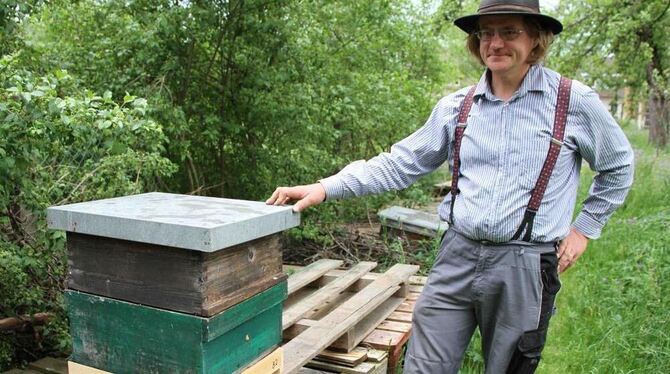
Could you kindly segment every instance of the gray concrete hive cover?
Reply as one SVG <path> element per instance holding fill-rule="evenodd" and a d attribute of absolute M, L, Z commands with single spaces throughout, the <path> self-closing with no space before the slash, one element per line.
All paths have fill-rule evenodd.
<path fill-rule="evenodd" d="M 156 192 L 52 207 L 47 209 L 48 228 L 99 236 L 182 248 L 207 252 L 212 252 L 285 230 L 300 225 L 300 215 L 293 212 L 291 206 L 270 206 L 262 202 L 162 193 Z"/>

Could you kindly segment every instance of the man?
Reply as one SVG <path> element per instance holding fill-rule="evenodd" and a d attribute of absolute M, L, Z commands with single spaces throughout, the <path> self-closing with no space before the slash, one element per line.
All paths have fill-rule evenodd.
<path fill-rule="evenodd" d="M 480 328 L 486 373 L 532 373 L 537 366 L 544 343 L 556 293 L 560 287 L 558 274 L 573 265 L 586 249 L 588 240 L 597 238 L 607 220 L 623 201 L 632 183 L 633 171 L 633 154 L 627 139 L 593 90 L 578 82 L 565 79 L 540 64 L 554 36 L 562 31 L 563 26 L 558 20 L 540 13 L 538 0 L 482 0 L 477 13 L 456 20 L 455 24 L 468 34 L 467 47 L 487 69 L 476 86 L 463 89 L 440 100 L 425 125 L 413 134 L 393 146 L 390 153 L 384 153 L 368 161 L 355 161 L 337 174 L 312 185 L 277 189 L 266 203 L 281 204 L 297 199 L 294 210 L 299 211 L 322 201 L 404 188 L 445 161 L 449 162 L 453 170 L 452 191 L 438 209 L 441 217 L 450 223 L 424 290 L 415 307 L 412 334 L 405 360 L 405 374 L 457 373 L 466 348 L 475 328 Z M 582 159 L 597 173 L 582 209 L 571 224 L 576 198 Z"/>

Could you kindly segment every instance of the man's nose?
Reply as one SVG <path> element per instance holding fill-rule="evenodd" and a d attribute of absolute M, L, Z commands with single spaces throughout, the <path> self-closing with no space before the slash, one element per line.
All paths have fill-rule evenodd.
<path fill-rule="evenodd" d="M 498 32 L 496 32 L 490 41 L 490 45 L 495 48 L 499 48 L 503 46 L 504 45 L 504 41 L 500 36 Z"/>

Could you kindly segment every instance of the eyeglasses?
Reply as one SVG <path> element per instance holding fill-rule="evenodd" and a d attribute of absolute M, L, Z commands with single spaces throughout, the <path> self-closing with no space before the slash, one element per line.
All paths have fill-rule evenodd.
<path fill-rule="evenodd" d="M 512 41 L 516 39 L 525 30 L 517 29 L 513 29 L 506 28 L 502 29 L 484 29 L 473 32 L 474 35 L 481 41 L 491 41 L 497 33 L 502 40 L 507 41 Z"/>

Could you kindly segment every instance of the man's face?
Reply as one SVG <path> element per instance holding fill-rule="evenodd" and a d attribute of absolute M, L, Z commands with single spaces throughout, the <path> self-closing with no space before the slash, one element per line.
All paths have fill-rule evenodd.
<path fill-rule="evenodd" d="M 495 74 L 517 73 L 527 69 L 529 65 L 527 61 L 532 50 L 538 43 L 537 39 L 530 36 L 526 29 L 521 16 L 512 15 L 508 16 L 486 16 L 480 17 L 480 55 L 486 66 Z M 487 40 L 486 34 L 491 40 Z"/>

